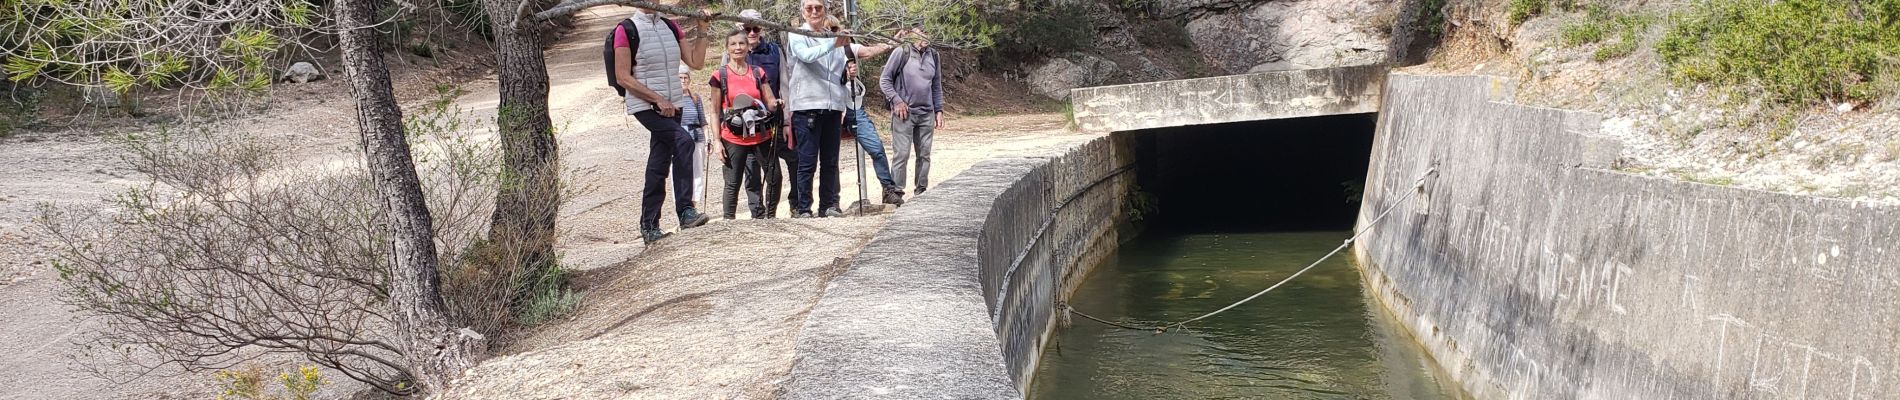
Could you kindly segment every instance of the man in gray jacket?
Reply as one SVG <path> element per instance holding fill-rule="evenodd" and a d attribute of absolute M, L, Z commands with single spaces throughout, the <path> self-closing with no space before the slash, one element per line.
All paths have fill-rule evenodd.
<path fill-rule="evenodd" d="M 922 194 L 928 187 L 931 149 L 934 131 L 943 127 L 942 113 L 944 104 L 943 91 L 937 54 L 929 45 L 929 38 L 921 28 L 913 28 L 899 36 L 911 41 L 890 55 L 879 79 L 879 88 L 891 104 L 892 109 L 894 157 L 890 159 L 892 177 L 897 188 L 896 197 L 901 200 L 904 194 L 901 190 L 907 178 L 906 170 L 913 151 L 917 155 L 915 194 Z"/>

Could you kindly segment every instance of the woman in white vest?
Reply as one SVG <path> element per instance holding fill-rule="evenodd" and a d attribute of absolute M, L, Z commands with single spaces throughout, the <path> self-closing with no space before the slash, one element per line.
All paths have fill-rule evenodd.
<path fill-rule="evenodd" d="M 683 31 L 653 10 L 637 9 L 630 18 L 634 32 L 627 32 L 627 24 L 616 26 L 613 36 L 614 80 L 625 92 L 626 111 L 650 132 L 648 156 L 642 198 L 640 226 L 643 241 L 650 243 L 669 235 L 660 228 L 660 208 L 665 199 L 665 183 L 670 169 L 677 177 L 674 181 L 675 207 L 682 229 L 704 225 L 710 219 L 695 209 L 691 191 L 692 157 L 697 144 L 682 127 L 680 104 L 686 101 L 682 80 L 676 76 L 681 64 L 696 71 L 704 66 L 706 39 L 700 34 L 707 31 L 705 19 L 695 19 L 693 29 Z"/>
<path fill-rule="evenodd" d="M 816 216 L 841 218 L 838 169 L 843 113 L 847 109 L 848 95 L 842 82 L 850 42 L 848 37 L 818 38 L 788 32 L 787 49 L 792 58 L 785 68 L 788 76 L 785 82 L 787 108 L 792 111 L 793 146 L 799 161 L 793 175 L 790 202 L 794 219 L 813 217 L 814 199 L 818 208 Z M 831 24 L 825 0 L 802 0 L 800 10 L 805 23 L 800 29 L 808 31 L 850 33 L 848 29 Z M 818 187 L 815 197 L 812 188 L 815 179 Z"/>

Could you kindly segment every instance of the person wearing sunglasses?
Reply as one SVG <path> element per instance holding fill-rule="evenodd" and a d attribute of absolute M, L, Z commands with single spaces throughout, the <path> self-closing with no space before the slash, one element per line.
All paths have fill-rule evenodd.
<path fill-rule="evenodd" d="M 744 184 L 748 191 L 759 191 L 761 187 L 766 194 L 762 218 L 775 218 L 778 205 L 781 201 L 789 174 L 773 174 L 769 177 L 760 174 L 768 169 L 764 163 L 773 163 L 770 167 L 779 171 L 794 171 L 798 163 L 789 140 L 790 132 L 788 126 L 779 126 L 778 130 L 761 149 L 747 156 L 743 172 Z M 739 23 L 750 50 L 745 57 L 748 65 L 762 69 L 769 78 L 767 83 L 772 92 L 782 94 L 782 74 L 783 46 L 773 39 L 772 35 L 761 27 Z M 764 19 L 761 13 L 754 9 L 745 9 L 738 14 L 743 18 Z M 729 65 L 732 55 L 723 55 L 722 65 Z M 776 111 L 785 105 L 781 98 L 776 104 L 771 105 Z M 782 168 L 776 165 L 782 162 Z"/>
<path fill-rule="evenodd" d="M 843 217 L 843 212 L 839 205 L 841 191 L 838 169 L 843 113 L 848 108 L 849 96 L 841 79 L 845 71 L 850 42 L 849 37 L 819 38 L 794 33 L 789 35 L 786 45 L 791 57 L 786 85 L 787 106 L 792 112 L 792 141 L 799 160 L 793 176 L 790 203 L 793 218 L 826 217 Z M 800 5 L 801 17 L 805 22 L 799 29 L 818 32 L 835 32 L 848 35 L 850 31 L 834 24 L 828 18 L 828 6 L 824 0 L 803 0 Z M 818 180 L 816 197 L 812 191 L 814 178 Z M 817 214 L 813 214 L 814 196 L 818 207 Z"/>

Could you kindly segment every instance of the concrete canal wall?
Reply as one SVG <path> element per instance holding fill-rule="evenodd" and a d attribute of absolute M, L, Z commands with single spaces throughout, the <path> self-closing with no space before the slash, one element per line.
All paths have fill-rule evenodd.
<path fill-rule="evenodd" d="M 1380 101 L 1380 83 L 1386 74 L 1386 67 L 1378 65 L 1281 71 L 1192 79 L 1073 89 L 1071 99 L 1075 122 L 1082 130 L 1094 132 L 1129 132 L 1143 129 L 1377 112 Z"/>
<path fill-rule="evenodd" d="M 1480 399 L 1561 399 L 1900 398 L 1900 353 L 1895 352 L 1900 327 L 1900 213 L 1890 207 L 1643 177 L 1611 171 L 1618 145 L 1597 137 L 1597 115 L 1508 104 L 1511 82 L 1487 77 L 1431 77 L 1392 75 L 1387 82 L 1360 225 L 1388 207 L 1397 207 L 1354 248 L 1372 294 L 1395 312 L 1440 364 Z M 1413 182 L 1434 167 L 1436 171 L 1412 199 Z"/>
<path fill-rule="evenodd" d="M 889 223 L 827 288 L 826 293 L 809 315 L 798 343 L 798 357 L 782 399 L 1020 399 L 1043 347 L 1056 322 L 1056 302 L 1118 244 L 1124 193 L 1134 181 L 1132 149 L 1116 136 L 1105 136 L 1040 157 L 991 159 L 977 165 L 901 207 Z"/>

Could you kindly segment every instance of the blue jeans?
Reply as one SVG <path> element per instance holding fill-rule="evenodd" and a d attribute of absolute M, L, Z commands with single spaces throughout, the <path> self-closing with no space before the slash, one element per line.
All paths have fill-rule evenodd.
<path fill-rule="evenodd" d="M 878 134 L 874 124 L 862 110 L 849 110 L 846 117 L 855 121 L 855 132 L 857 144 L 867 153 L 871 159 L 875 175 L 886 191 L 898 189 L 891 177 L 890 167 L 886 157 L 882 141 Z"/>
<path fill-rule="evenodd" d="M 814 178 L 818 181 L 816 198 L 819 211 L 839 206 L 841 188 L 838 169 L 842 124 L 842 113 L 835 110 L 807 110 L 794 112 L 792 117 L 794 146 L 798 162 L 792 181 L 791 209 L 794 214 L 811 213 L 814 200 L 813 188 Z"/>

